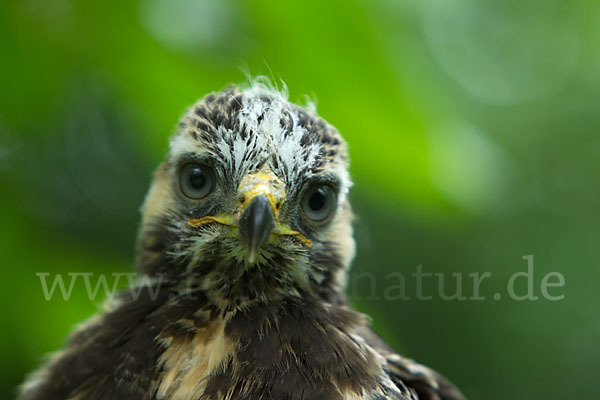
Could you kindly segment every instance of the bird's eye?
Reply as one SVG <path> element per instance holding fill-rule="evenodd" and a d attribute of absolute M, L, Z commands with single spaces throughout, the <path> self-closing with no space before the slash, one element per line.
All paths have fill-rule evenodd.
<path fill-rule="evenodd" d="M 318 185 L 309 189 L 304 195 L 302 201 L 302 210 L 308 219 L 314 222 L 323 222 L 332 215 L 336 207 L 336 197 L 332 188 L 327 185 Z"/>
<path fill-rule="evenodd" d="M 186 197 L 195 200 L 199 200 L 204 198 L 213 192 L 215 181 L 214 174 L 210 168 L 196 163 L 189 163 L 184 165 L 180 168 L 179 179 L 179 185 L 181 193 Z"/>

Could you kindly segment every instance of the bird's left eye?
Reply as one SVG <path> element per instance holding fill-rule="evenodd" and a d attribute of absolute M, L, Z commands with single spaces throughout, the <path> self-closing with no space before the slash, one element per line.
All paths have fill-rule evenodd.
<path fill-rule="evenodd" d="M 214 174 L 209 167 L 195 163 L 184 164 L 180 169 L 179 176 L 179 185 L 181 193 L 186 197 L 195 200 L 199 200 L 205 198 L 213 191 L 215 182 Z"/>
<path fill-rule="evenodd" d="M 314 222 L 322 222 L 328 219 L 333 213 L 336 207 L 336 197 L 332 188 L 327 185 L 317 185 L 310 188 L 304 195 L 302 201 L 302 210 L 308 219 Z"/>

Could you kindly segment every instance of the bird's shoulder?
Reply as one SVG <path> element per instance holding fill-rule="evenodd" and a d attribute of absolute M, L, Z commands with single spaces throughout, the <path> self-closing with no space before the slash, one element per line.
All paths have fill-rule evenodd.
<path fill-rule="evenodd" d="M 151 399 L 156 388 L 159 371 L 157 361 L 162 351 L 162 345 L 156 341 L 156 337 L 169 323 L 172 318 L 169 313 L 177 310 L 166 310 L 163 305 L 167 302 L 168 291 L 147 287 L 136 292 L 127 290 L 105 304 L 105 310 L 79 325 L 70 336 L 64 348 L 50 355 L 45 363 L 36 371 L 30 375 L 20 389 L 18 398 L 23 400 L 84 399 L 94 400 L 114 398 L 125 399 Z"/>
<path fill-rule="evenodd" d="M 404 357 L 398 353 L 390 346 L 369 326 L 364 326 L 360 328 L 359 334 L 367 344 L 377 352 L 383 360 L 385 374 L 404 396 L 402 399 L 417 400 L 465 400 L 464 395 L 451 383 L 443 376 L 430 368 L 419 363 L 411 359 Z"/>
<path fill-rule="evenodd" d="M 166 398 L 196 398 L 201 395 L 208 399 L 231 398 L 258 399 L 269 393 L 272 398 L 298 399 L 317 398 L 363 400 L 461 400 L 463 396 L 437 373 L 397 354 L 372 331 L 363 315 L 343 305 L 333 305 L 320 302 L 292 301 L 274 305 L 255 307 L 227 318 L 199 305 L 204 303 L 195 298 L 169 300 L 169 292 L 160 291 L 154 297 L 144 292 L 139 298 L 121 299 L 116 307 L 81 326 L 71 337 L 67 346 L 35 374 L 24 387 L 20 399 L 94 399 L 117 398 L 145 399 Z"/>

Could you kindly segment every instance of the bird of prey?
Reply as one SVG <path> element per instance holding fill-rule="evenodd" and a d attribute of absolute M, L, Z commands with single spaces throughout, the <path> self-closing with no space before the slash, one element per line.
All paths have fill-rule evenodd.
<path fill-rule="evenodd" d="M 346 274 L 354 254 L 351 210 L 347 197 L 350 186 L 347 145 L 335 128 L 317 115 L 313 107 L 301 107 L 288 101 L 287 92 L 257 80 L 245 86 L 234 86 L 206 96 L 187 110 L 171 140 L 167 158 L 157 169 L 142 209 L 143 216 L 138 239 L 137 265 L 144 283 L 123 291 L 102 313 L 78 327 L 63 350 L 55 354 L 20 387 L 20 399 L 167 399 L 178 400 L 257 399 L 289 400 L 464 399 L 460 392 L 438 373 L 396 353 L 370 327 L 365 316 L 351 309 L 344 294 Z"/>

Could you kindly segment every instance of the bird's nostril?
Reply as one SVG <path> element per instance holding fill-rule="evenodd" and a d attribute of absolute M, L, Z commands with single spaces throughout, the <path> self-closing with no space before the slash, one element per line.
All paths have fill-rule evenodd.
<path fill-rule="evenodd" d="M 246 200 L 245 196 L 242 194 L 241 194 L 238 199 L 241 204 L 244 204 Z"/>

